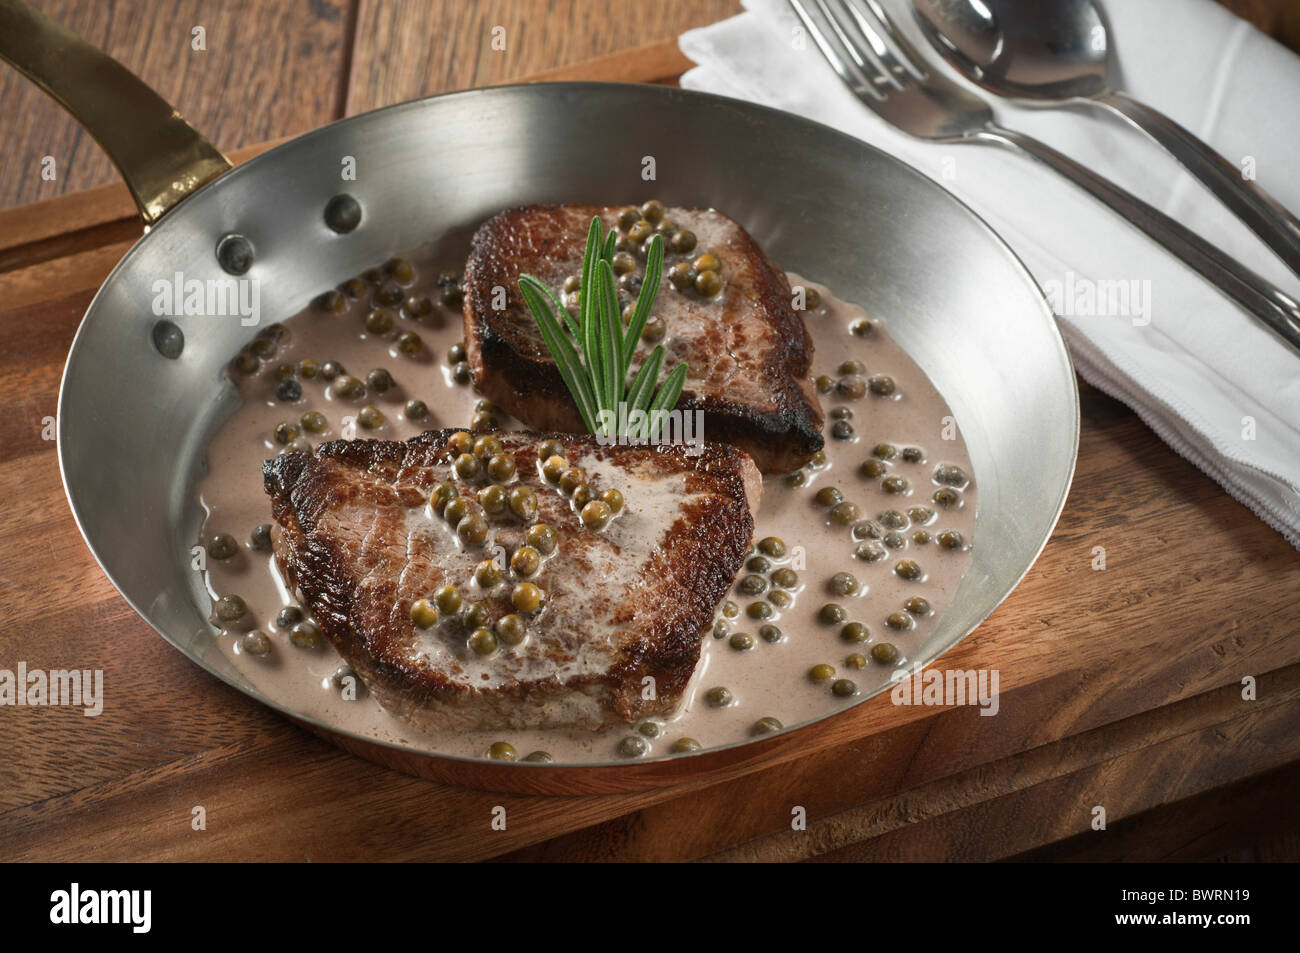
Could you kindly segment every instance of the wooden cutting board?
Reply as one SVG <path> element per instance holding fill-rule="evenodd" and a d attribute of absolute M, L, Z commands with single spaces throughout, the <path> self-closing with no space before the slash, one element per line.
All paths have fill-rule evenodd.
<path fill-rule="evenodd" d="M 992 618 L 938 664 L 945 669 L 998 669 L 1001 695 L 997 717 L 981 717 L 976 708 L 896 707 L 883 695 L 823 724 L 806 755 L 796 750 L 722 778 L 648 792 L 563 798 L 480 792 L 407 777 L 336 750 L 191 665 L 141 621 L 107 582 L 80 538 L 62 492 L 51 426 L 67 346 L 94 291 L 140 232 L 126 189 L 115 184 L 0 213 L 0 516 L 0 668 L 101 668 L 105 676 L 105 711 L 92 719 L 70 708 L 0 708 L 0 859 L 523 859 L 994 859 L 1014 856 L 1197 859 L 1237 848 L 1270 844 L 1300 824 L 1300 553 L 1154 436 L 1130 410 L 1084 384 L 1082 437 L 1076 479 L 1058 528 L 1029 576 Z M 671 82 L 687 65 L 673 44 L 660 44 L 537 77 Z M 1098 806 L 1105 811 L 1106 831 L 1093 830 Z M 1254 698 L 1243 699 L 1243 679 L 1254 680 Z M 802 807 L 807 829 L 791 828 Z M 267 147 L 237 151 L 238 162 Z M 506 808 L 505 830 L 491 823 Z"/>

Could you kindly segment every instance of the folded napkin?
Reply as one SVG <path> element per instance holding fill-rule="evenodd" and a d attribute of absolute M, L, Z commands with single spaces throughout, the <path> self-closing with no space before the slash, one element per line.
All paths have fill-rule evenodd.
<path fill-rule="evenodd" d="M 1048 294 L 1078 371 L 1086 380 L 1130 406 L 1160 436 L 1300 549 L 1300 356 L 1188 267 L 1083 191 L 1032 159 L 990 145 L 934 145 L 907 137 L 870 112 L 842 84 L 810 39 L 797 43 L 799 22 L 783 0 L 744 0 L 746 13 L 680 36 L 680 48 L 698 66 L 684 74 L 681 85 L 781 108 L 848 132 L 908 162 L 965 201 L 1009 243 Z M 1251 169 L 1264 189 L 1293 211 L 1300 211 L 1300 135 L 1296 130 L 1300 59 L 1210 0 L 1109 1 L 1104 4 L 1120 69 L 1121 88 L 1180 122 L 1233 162 Z M 1145 135 L 1099 109 L 1020 108 L 978 90 L 990 102 L 1000 125 L 1035 136 L 1140 196 L 1299 298 L 1300 281 L 1213 196 Z M 887 9 L 932 67 L 956 76 L 930 49 L 916 27 L 906 0 L 886 0 Z M 1120 282 L 1133 293 L 1127 304 L 1106 294 Z"/>

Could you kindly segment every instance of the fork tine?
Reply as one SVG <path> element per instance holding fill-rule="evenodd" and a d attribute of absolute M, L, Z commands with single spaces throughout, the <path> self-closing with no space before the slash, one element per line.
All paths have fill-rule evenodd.
<path fill-rule="evenodd" d="M 862 13 L 847 0 L 837 0 L 841 13 L 837 18 L 840 22 L 840 35 L 847 45 L 863 58 L 870 60 L 882 83 L 900 91 L 907 88 L 900 79 L 907 80 L 907 72 L 898 66 L 897 57 L 881 36 L 865 21 Z"/>
<path fill-rule="evenodd" d="M 843 56 L 823 30 L 815 21 L 801 0 L 788 0 L 789 4 L 803 24 L 824 57 L 840 77 L 855 93 L 868 95 L 882 102 L 884 98 L 855 62 L 850 48 L 850 59 Z M 819 6 L 836 32 L 840 32 L 838 26 L 828 14 L 821 0 L 814 0 Z"/>
<path fill-rule="evenodd" d="M 870 48 L 872 44 L 860 42 L 845 25 L 846 12 L 842 0 L 837 0 L 841 12 L 837 14 L 830 6 L 828 0 L 814 0 L 822 16 L 832 29 L 842 48 L 848 52 L 864 76 L 870 74 L 873 88 L 883 96 L 888 86 L 892 85 L 897 89 L 902 89 L 902 86 L 892 82 L 887 68 Z"/>
<path fill-rule="evenodd" d="M 907 40 L 882 5 L 876 0 L 842 0 L 849 9 L 858 25 L 865 30 L 869 29 L 866 20 L 868 15 L 858 3 L 863 3 L 870 9 L 870 13 L 880 28 L 880 35 L 876 38 L 888 48 L 893 59 L 919 82 L 925 83 L 928 78 L 923 66 L 925 60 Z"/>

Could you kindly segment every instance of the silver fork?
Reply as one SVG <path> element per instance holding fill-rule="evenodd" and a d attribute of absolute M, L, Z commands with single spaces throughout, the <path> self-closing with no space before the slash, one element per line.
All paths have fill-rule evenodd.
<path fill-rule="evenodd" d="M 1110 207 L 1118 215 L 1147 234 L 1300 350 L 1300 305 L 1292 297 L 1159 210 L 1040 141 L 997 125 L 987 102 L 934 71 L 927 71 L 923 60 L 876 0 L 810 0 L 821 20 L 810 13 L 808 0 L 787 0 L 832 68 L 864 104 L 897 128 L 917 138 L 944 143 L 991 143 L 1019 151 L 1043 162 Z"/>

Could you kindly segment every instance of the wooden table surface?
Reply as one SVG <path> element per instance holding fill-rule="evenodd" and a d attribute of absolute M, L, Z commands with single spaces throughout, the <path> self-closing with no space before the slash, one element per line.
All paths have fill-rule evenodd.
<path fill-rule="evenodd" d="M 98 668 L 104 671 L 106 708 L 96 719 L 69 708 L 0 708 L 0 859 L 714 859 L 1296 858 L 1300 813 L 1300 553 L 1163 444 L 1125 407 L 1085 386 L 1079 469 L 1061 522 L 1034 569 L 998 612 L 942 661 L 943 668 L 997 668 L 1001 678 L 1001 712 L 987 719 L 971 708 L 896 707 L 880 696 L 835 719 L 809 750 L 731 777 L 644 793 L 560 798 L 486 793 L 407 777 L 342 753 L 225 686 L 167 647 L 125 604 L 93 562 L 66 509 L 49 429 L 65 352 L 91 294 L 137 233 L 121 186 L 82 191 L 114 180 L 110 165 L 65 118 L 6 70 L 0 76 L 5 173 L 1 185 L 0 244 L 0 497 L 0 668 Z M 596 16 L 607 4 L 574 0 L 465 3 L 320 0 L 302 4 L 63 0 L 38 5 L 127 62 L 227 151 L 299 132 L 341 115 L 431 92 L 527 76 L 662 39 L 733 12 L 732 2 L 618 4 L 615 16 Z M 577 72 L 607 78 L 659 78 L 681 68 L 670 47 L 652 46 Z M 1277 33 L 1289 30 L 1286 9 L 1257 0 L 1241 4 Z M 39 178 L 44 155 L 56 155 L 57 179 Z M 505 26 L 507 51 L 491 50 L 492 27 Z M 205 26 L 207 50 L 190 50 L 193 27 Z M 807 810 L 807 831 L 790 829 L 795 805 Z M 490 826 L 496 806 L 507 807 L 506 830 Z M 1091 830 L 1096 806 L 1106 810 L 1106 832 Z M 1106 569 L 1094 569 L 1095 546 L 1106 548 Z M 206 811 L 206 831 L 191 827 L 198 806 Z M 1241 697 L 1248 676 L 1258 683 L 1253 700 Z"/>

